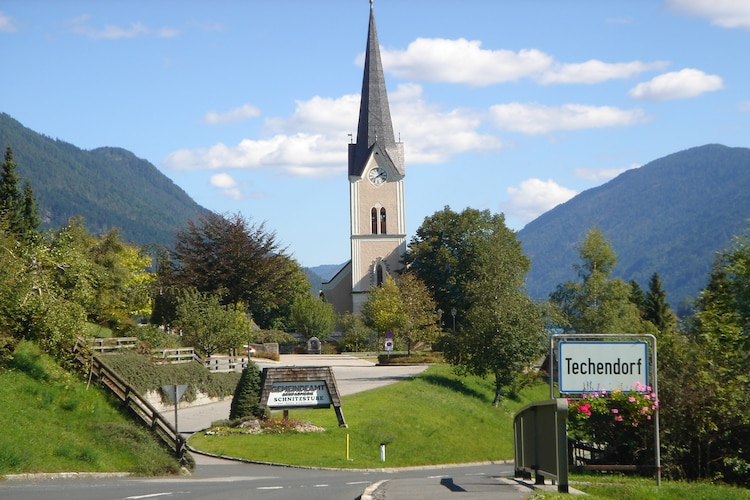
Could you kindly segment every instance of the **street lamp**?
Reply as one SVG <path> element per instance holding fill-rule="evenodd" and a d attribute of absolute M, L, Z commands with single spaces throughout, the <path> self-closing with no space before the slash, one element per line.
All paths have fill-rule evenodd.
<path fill-rule="evenodd" d="M 454 306 L 451 310 L 451 314 L 453 319 L 453 333 L 455 333 L 456 329 L 456 315 L 457 311 L 455 307 Z"/>

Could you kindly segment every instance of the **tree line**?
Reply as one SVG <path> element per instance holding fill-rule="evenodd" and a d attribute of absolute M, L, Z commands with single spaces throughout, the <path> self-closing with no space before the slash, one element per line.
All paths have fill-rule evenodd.
<path fill-rule="evenodd" d="M 468 208 L 458 213 L 447 207 L 426 218 L 408 245 L 402 273 L 370 292 L 361 314 L 336 317 L 331 306 L 311 293 L 304 271 L 264 224 L 255 224 L 240 215 L 208 214 L 190 222 L 176 234 L 174 249 L 133 246 L 123 241 L 116 229 L 99 236 L 89 234 L 82 219 L 73 217 L 65 227 L 41 233 L 32 190 L 17 177 L 11 149 L 7 147 L 0 186 L 0 357 L 8 355 L 17 341 L 30 338 L 65 362 L 76 337 L 97 326 L 140 338 L 144 346 L 191 345 L 204 355 L 234 350 L 244 344 L 268 341 L 294 342 L 288 331 L 326 339 L 335 328 L 344 334 L 337 346 L 341 350 L 377 350 L 385 332 L 392 332 L 398 349 L 433 348 L 460 371 L 494 379 L 496 405 L 538 380 L 535 368 L 544 356 L 551 331 L 578 333 L 650 333 L 658 338 L 664 471 L 673 477 L 722 479 L 743 484 L 750 473 L 750 405 L 748 392 L 750 297 L 750 232 L 737 236 L 733 245 L 716 257 L 708 284 L 697 299 L 692 317 L 680 321 L 672 312 L 655 271 L 646 291 L 611 275 L 618 257 L 600 230 L 592 228 L 578 247 L 577 280 L 559 284 L 547 301 L 535 302 L 525 291 L 525 278 L 532 264 L 502 215 Z"/>

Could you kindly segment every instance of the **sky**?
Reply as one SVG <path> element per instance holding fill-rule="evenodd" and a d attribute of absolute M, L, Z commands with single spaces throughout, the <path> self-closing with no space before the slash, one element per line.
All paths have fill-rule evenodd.
<path fill-rule="evenodd" d="M 396 139 L 405 143 L 407 242 L 426 218 L 447 206 L 456 211 L 471 208 L 505 214 L 507 226 L 518 231 L 536 217 L 581 192 L 603 184 L 624 171 L 689 148 L 714 143 L 735 147 L 750 147 L 750 6 L 749 0 L 374 0 L 374 11 Z M 274 233 L 280 244 L 304 267 L 343 263 L 350 259 L 347 145 L 356 134 L 370 0 L 119 0 L 0 0 L 0 110 L 37 132 L 87 150 L 105 146 L 124 148 L 152 163 L 199 204 L 217 213 L 238 214 Z"/>

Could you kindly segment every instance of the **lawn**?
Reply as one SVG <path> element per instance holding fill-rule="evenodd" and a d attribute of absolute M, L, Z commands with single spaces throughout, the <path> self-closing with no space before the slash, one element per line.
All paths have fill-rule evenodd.
<path fill-rule="evenodd" d="M 491 405 L 494 393 L 491 379 L 456 376 L 448 365 L 433 365 L 415 378 L 384 387 L 343 397 L 342 409 L 349 428 L 339 428 L 333 409 L 290 411 L 288 418 L 311 422 L 326 429 L 323 433 L 247 434 L 212 435 L 203 431 L 191 437 L 189 443 L 192 447 L 206 452 L 256 461 L 308 466 L 349 468 L 396 467 L 420 465 L 513 460 L 513 414 L 531 401 L 548 398 L 548 387 L 541 384 L 524 392 L 519 400 L 504 400 L 497 409 Z M 380 444 L 386 444 L 386 462 L 380 460 Z"/>

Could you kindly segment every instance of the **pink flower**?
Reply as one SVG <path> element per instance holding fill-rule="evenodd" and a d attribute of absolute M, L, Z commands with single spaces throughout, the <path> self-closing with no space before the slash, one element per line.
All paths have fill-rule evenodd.
<path fill-rule="evenodd" d="M 620 411 L 616 408 L 611 409 L 611 411 L 613 414 L 618 414 L 619 412 Z"/>
<path fill-rule="evenodd" d="M 614 419 L 617 421 L 623 421 L 623 417 L 620 415 L 619 415 Z"/>
<path fill-rule="evenodd" d="M 631 396 L 628 400 L 632 403 L 636 401 L 636 398 Z"/>

